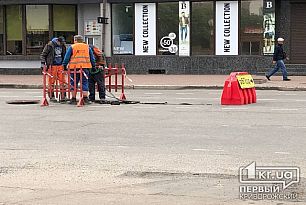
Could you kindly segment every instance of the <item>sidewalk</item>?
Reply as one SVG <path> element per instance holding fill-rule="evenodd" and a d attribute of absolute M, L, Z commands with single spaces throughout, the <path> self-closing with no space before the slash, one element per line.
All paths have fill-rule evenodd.
<path fill-rule="evenodd" d="M 133 89 L 222 89 L 224 82 L 227 77 L 226 75 L 129 75 L 126 81 L 126 87 Z M 259 90 L 281 90 L 285 91 L 289 90 L 296 91 L 306 91 L 306 76 L 289 76 L 293 80 L 288 82 L 282 81 L 282 76 L 276 76 L 271 78 L 271 81 L 266 81 L 265 76 L 253 76 L 256 83 L 256 88 Z M 42 76 L 38 75 L 0 75 L 0 88 L 42 88 Z"/>

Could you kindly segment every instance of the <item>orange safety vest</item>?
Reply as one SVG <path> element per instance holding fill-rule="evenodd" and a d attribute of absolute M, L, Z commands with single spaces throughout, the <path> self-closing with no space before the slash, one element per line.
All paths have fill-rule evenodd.
<path fill-rule="evenodd" d="M 90 59 L 89 47 L 87 44 L 83 43 L 77 43 L 72 45 L 72 53 L 68 67 L 69 69 L 80 68 L 92 68 L 92 65 Z"/>

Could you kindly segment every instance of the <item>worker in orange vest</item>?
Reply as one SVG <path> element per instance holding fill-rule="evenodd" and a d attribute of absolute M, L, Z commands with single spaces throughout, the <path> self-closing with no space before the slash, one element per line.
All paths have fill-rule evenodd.
<path fill-rule="evenodd" d="M 63 63 L 64 68 L 67 69 L 67 68 L 72 70 L 81 68 L 83 69 L 82 78 L 82 85 L 84 100 L 85 104 L 91 104 L 91 102 L 88 98 L 88 89 L 89 91 L 88 83 L 89 69 L 93 68 L 95 65 L 95 61 L 92 49 L 90 49 L 89 45 L 85 44 L 84 41 L 83 37 L 81 35 L 78 35 L 74 36 L 74 44 L 70 47 L 68 49 L 65 56 Z M 74 87 L 74 83 L 76 83 L 76 88 L 80 80 L 80 76 L 79 72 L 76 76 L 76 82 L 74 82 L 74 74 L 71 74 L 70 78 L 71 80 L 71 88 L 73 91 Z M 73 92 L 70 104 L 76 104 L 76 92 Z"/>

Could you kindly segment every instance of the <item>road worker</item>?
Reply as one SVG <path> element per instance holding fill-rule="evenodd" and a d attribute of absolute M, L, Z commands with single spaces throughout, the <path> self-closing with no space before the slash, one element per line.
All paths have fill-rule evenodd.
<path fill-rule="evenodd" d="M 48 80 L 49 84 L 49 88 L 53 89 L 47 93 L 49 93 L 50 101 L 54 102 L 58 102 L 55 98 L 54 91 L 54 87 L 57 79 L 62 90 L 65 88 L 66 81 L 67 82 L 64 74 L 63 73 L 64 69 L 62 65 L 64 57 L 66 53 L 66 48 L 62 41 L 64 40 L 61 38 L 54 38 L 47 44 L 46 44 L 40 56 L 41 60 L 41 66 L 42 70 L 46 65 L 50 75 Z M 61 95 L 60 102 L 64 102 L 66 101 L 64 92 L 61 92 Z"/>
<path fill-rule="evenodd" d="M 90 45 L 91 50 L 92 49 L 95 59 L 96 62 L 95 67 L 94 67 L 90 70 L 89 81 L 89 93 L 90 93 L 89 97 L 90 101 L 95 102 L 95 86 L 97 82 L 99 94 L 99 102 L 100 104 L 104 104 L 106 103 L 105 98 L 105 87 L 104 70 L 106 63 L 105 55 L 103 54 L 101 50 L 99 50 L 96 46 Z"/>
<path fill-rule="evenodd" d="M 78 69 L 82 68 L 83 71 L 82 76 L 82 85 L 84 101 L 85 104 L 91 104 L 91 103 L 88 97 L 88 83 L 89 69 L 92 69 L 95 65 L 95 61 L 93 53 L 89 46 L 90 45 L 85 44 L 84 41 L 83 36 L 79 35 L 75 35 L 77 36 L 74 36 L 74 44 L 68 48 L 63 62 L 63 66 L 71 70 Z M 74 90 L 74 86 L 75 84 L 77 88 L 77 86 L 80 80 L 80 73 L 76 74 L 76 82 L 74 82 L 74 75 L 72 72 L 70 77 L 71 81 L 71 89 Z M 74 91 L 71 99 L 70 104 L 76 104 L 76 96 L 77 92 L 75 91 Z"/>

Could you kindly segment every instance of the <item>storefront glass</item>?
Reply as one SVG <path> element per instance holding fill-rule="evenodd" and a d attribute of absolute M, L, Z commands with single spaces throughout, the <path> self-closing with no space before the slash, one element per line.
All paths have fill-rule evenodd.
<path fill-rule="evenodd" d="M 3 55 L 4 53 L 4 17 L 3 6 L 0 6 L 0 55 Z"/>
<path fill-rule="evenodd" d="M 263 29 L 263 1 L 261 0 L 250 0 L 246 1 L 242 1 L 241 4 L 241 19 L 240 17 L 241 25 L 240 46 L 241 54 L 244 55 L 261 55 L 262 53 L 263 41 L 262 43 Z"/>
<path fill-rule="evenodd" d="M 7 6 L 6 7 L 6 14 L 7 42 L 7 54 L 10 55 L 21 55 L 22 53 L 22 35 L 23 37 L 22 30 L 22 6 L 20 5 L 9 5 Z"/>
<path fill-rule="evenodd" d="M 113 50 L 113 54 L 134 54 L 133 43 L 133 27 L 134 9 L 132 4 L 113 4 L 112 7 L 112 30 Z"/>
<path fill-rule="evenodd" d="M 178 53 L 177 51 L 169 49 L 168 46 L 178 46 L 179 36 L 179 3 L 177 2 L 175 3 L 159 3 L 158 5 L 157 20 L 158 40 L 157 38 L 158 46 L 158 54 L 161 55 L 177 55 Z"/>
<path fill-rule="evenodd" d="M 26 26 L 27 32 L 26 36 L 27 42 L 27 47 L 26 45 L 28 55 L 38 55 L 42 52 L 44 45 L 48 42 L 49 38 L 49 17 L 48 6 L 46 5 L 26 5 Z"/>
<path fill-rule="evenodd" d="M 61 36 L 65 37 L 67 44 L 73 44 L 73 36 L 76 35 L 76 6 L 72 5 L 54 5 L 53 8 L 53 18 L 54 32 L 54 36 L 57 37 Z"/>
<path fill-rule="evenodd" d="M 209 1 L 207 2 L 193 2 L 192 5 L 192 21 L 191 19 L 192 27 L 191 37 L 192 47 L 192 55 L 213 55 L 214 53 L 214 3 L 213 1 Z"/>

